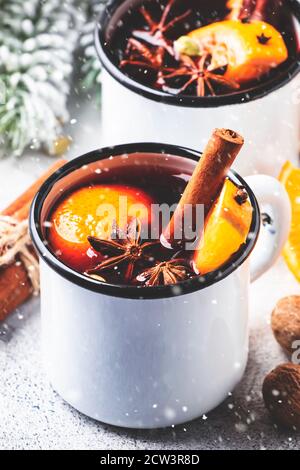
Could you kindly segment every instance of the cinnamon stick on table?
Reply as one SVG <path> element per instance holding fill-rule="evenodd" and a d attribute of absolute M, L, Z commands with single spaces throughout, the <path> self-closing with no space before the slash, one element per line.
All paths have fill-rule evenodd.
<path fill-rule="evenodd" d="M 25 267 L 20 261 L 15 261 L 17 262 L 0 268 L 0 321 L 4 320 L 8 315 L 31 296 L 33 292 L 33 288 Z M 9 216 L 19 221 L 27 219 L 29 215 L 29 211 L 31 203 L 36 193 L 45 180 L 54 172 L 66 163 L 66 160 L 61 159 L 57 161 L 23 193 L 5 209 L 1 213 L 1 215 Z"/>
<path fill-rule="evenodd" d="M 197 210 L 197 206 L 204 205 L 204 216 L 206 216 L 218 196 L 223 185 L 228 172 L 240 150 L 244 142 L 244 138 L 232 130 L 226 129 L 215 129 L 197 165 L 189 182 L 186 187 L 177 207 L 169 224 L 164 231 L 161 241 L 165 245 L 177 246 L 183 244 L 185 240 L 182 231 L 185 207 L 192 206 Z M 177 238 L 179 233 L 182 238 Z M 193 225 L 193 220 L 190 224 Z"/>

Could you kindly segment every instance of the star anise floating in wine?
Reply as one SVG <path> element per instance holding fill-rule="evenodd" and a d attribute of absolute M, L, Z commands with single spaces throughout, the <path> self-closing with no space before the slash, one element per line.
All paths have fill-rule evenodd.
<path fill-rule="evenodd" d="M 128 39 L 125 54 L 126 58 L 120 61 L 120 66 L 123 67 L 128 65 L 132 66 L 150 68 L 158 71 L 158 74 L 163 64 L 166 51 L 170 56 L 174 56 L 174 51 L 172 41 L 165 36 L 166 32 L 189 15 L 191 10 L 186 11 L 181 15 L 176 17 L 167 23 L 167 19 L 171 9 L 176 0 L 170 0 L 164 9 L 161 17 L 159 21 L 155 21 L 145 7 L 141 7 L 139 10 L 145 21 L 145 29 L 131 31 L 133 37 Z"/>
<path fill-rule="evenodd" d="M 186 55 L 182 55 L 181 60 L 181 64 L 178 68 L 174 68 L 174 70 L 163 75 L 163 79 L 165 80 L 183 77 L 187 77 L 186 81 L 182 86 L 177 89 L 172 89 L 173 93 L 175 92 L 179 94 L 186 90 L 191 85 L 196 84 L 197 96 L 202 97 L 206 95 L 208 90 L 210 95 L 216 96 L 215 85 L 227 88 L 233 90 L 239 89 L 239 84 L 231 80 L 229 80 L 222 75 L 226 68 L 223 67 L 218 69 L 210 70 L 211 57 L 208 53 L 199 58 L 192 58 Z M 171 90 L 166 86 L 163 88 L 167 91 Z"/>
<path fill-rule="evenodd" d="M 171 258 L 173 253 L 172 251 L 163 248 L 159 240 L 151 241 L 142 241 L 141 237 L 142 227 L 141 223 L 139 219 L 133 219 L 129 224 L 125 230 L 121 230 L 115 222 L 110 239 L 102 239 L 89 235 L 88 240 L 92 248 L 97 252 L 104 256 L 103 260 L 93 268 L 88 270 L 85 274 L 94 279 L 105 283 L 105 272 L 110 270 L 112 273 L 115 269 L 117 275 L 121 276 L 125 284 L 130 284 L 150 286 L 175 284 L 191 277 L 195 274 L 188 260 L 177 258 Z M 161 259 L 164 255 L 167 259 Z"/>
<path fill-rule="evenodd" d="M 125 56 L 120 63 L 120 68 L 129 67 L 134 67 L 146 71 L 149 69 L 154 73 L 154 86 L 161 87 L 165 84 L 162 75 L 163 71 L 170 71 L 165 62 L 166 56 L 173 58 L 174 52 L 172 41 L 166 37 L 166 33 L 191 13 L 191 10 L 188 10 L 182 14 L 174 18 L 168 22 L 168 17 L 173 6 L 176 0 L 170 0 L 165 7 L 159 21 L 155 21 L 145 7 L 141 7 L 139 11 L 143 17 L 145 22 L 145 29 L 137 29 L 132 31 L 132 37 L 127 40 L 127 47 L 125 52 Z"/>
<path fill-rule="evenodd" d="M 161 262 L 152 267 L 147 269 L 136 278 L 147 286 L 172 285 L 189 278 L 194 276 L 195 274 L 188 262 L 184 259 L 177 258 Z"/>
<path fill-rule="evenodd" d="M 125 269 L 124 274 L 124 278 L 125 282 L 130 282 L 134 276 L 134 271 L 137 266 L 146 262 L 150 262 L 154 258 L 149 251 L 150 248 L 159 243 L 158 241 L 144 242 L 141 241 L 141 222 L 137 219 L 133 219 L 127 227 L 126 231 L 121 230 L 115 223 L 114 226 L 111 239 L 107 240 L 91 236 L 88 237 L 88 241 L 94 250 L 106 256 L 105 259 L 95 267 L 85 273 L 91 276 L 98 275 L 96 276 L 102 275 L 103 271 L 110 269 Z"/>
<path fill-rule="evenodd" d="M 186 18 L 190 15 L 191 11 L 192 10 L 188 10 L 182 14 L 174 18 L 168 22 L 168 18 L 171 10 L 176 0 L 169 0 L 164 9 L 161 17 L 159 21 L 155 21 L 151 15 L 145 7 L 141 7 L 139 11 L 142 15 L 146 23 L 146 29 L 138 30 L 133 30 L 132 35 L 136 38 L 145 42 L 153 46 L 165 49 L 172 57 L 174 54 L 172 43 L 166 36 L 166 33 L 178 23 Z"/>

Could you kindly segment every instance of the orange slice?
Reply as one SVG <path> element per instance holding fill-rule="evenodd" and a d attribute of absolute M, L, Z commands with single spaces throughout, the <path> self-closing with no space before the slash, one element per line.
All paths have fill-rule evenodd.
<path fill-rule="evenodd" d="M 150 223 L 152 198 L 138 188 L 115 185 L 97 185 L 88 187 L 83 187 L 76 190 L 60 202 L 51 215 L 50 221 L 51 225 L 48 237 L 51 248 L 60 259 L 75 269 L 83 271 L 95 265 L 99 255 L 90 246 L 87 237 L 91 235 L 107 240 L 111 233 L 114 220 L 123 230 L 133 217 L 138 217 L 144 225 Z"/>
<path fill-rule="evenodd" d="M 283 250 L 283 256 L 289 268 L 299 282 L 300 280 L 300 208 L 300 169 L 293 166 L 291 162 L 287 161 L 283 166 L 279 178 L 280 182 L 283 184 L 289 196 L 292 210 L 292 217 L 290 234 Z"/>
<path fill-rule="evenodd" d="M 208 215 L 205 223 L 204 234 L 200 242 L 198 250 L 195 253 L 194 262 L 201 275 L 207 273 L 219 268 L 235 253 L 246 240 L 250 227 L 252 219 L 252 206 L 248 198 L 243 203 L 239 204 L 235 198 L 239 189 L 233 182 L 227 179 L 225 183 L 218 199 Z"/>
<path fill-rule="evenodd" d="M 213 23 L 190 32 L 188 36 L 197 42 L 201 50 L 206 51 L 212 55 L 212 61 L 211 68 L 227 67 L 224 77 L 230 80 L 233 80 L 240 84 L 246 82 L 256 79 L 266 73 L 272 68 L 277 66 L 288 58 L 288 51 L 282 36 L 272 25 L 262 21 L 253 21 L 249 23 L 243 23 L 240 21 L 228 20 Z"/>

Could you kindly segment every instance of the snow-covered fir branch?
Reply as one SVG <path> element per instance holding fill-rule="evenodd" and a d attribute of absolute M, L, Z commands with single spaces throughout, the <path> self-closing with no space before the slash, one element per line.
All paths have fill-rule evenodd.
<path fill-rule="evenodd" d="M 51 152 L 56 138 L 61 133 L 62 125 L 68 120 L 67 101 L 70 86 L 70 77 L 73 70 L 73 55 L 85 17 L 83 10 L 78 1 L 71 0 L 0 0 L 0 146 L 2 155 L 14 153 L 19 156 L 28 145 L 38 148 L 44 147 Z"/>

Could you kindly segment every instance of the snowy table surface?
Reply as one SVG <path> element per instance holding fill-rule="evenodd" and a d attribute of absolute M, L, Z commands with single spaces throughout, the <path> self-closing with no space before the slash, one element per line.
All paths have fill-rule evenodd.
<path fill-rule="evenodd" d="M 285 295 L 300 293 L 300 287 L 280 259 L 275 267 L 251 286 L 250 297 L 251 329 L 249 363 L 243 380 L 233 393 L 223 404 L 203 418 L 173 428 L 147 431 L 116 428 L 92 420 L 75 411 L 53 391 L 44 373 L 41 361 L 39 299 L 33 299 L 11 316 L 8 322 L 10 338 L 8 342 L 0 341 L 0 449 L 154 449 L 158 450 L 211 449 L 300 449 L 300 435 L 278 430 L 272 423 L 261 398 L 261 387 L 264 376 L 272 368 L 287 359 L 273 338 L 269 323 L 271 311 L 278 299 Z M 0 162 L 0 206 L 4 207 L 45 169 L 51 160 L 40 153 L 30 153 L 20 160 L 8 159 Z M 70 114 L 75 120 L 68 130 L 74 137 L 74 143 L 70 152 L 70 158 L 101 146 L 100 112 L 90 103 L 81 104 L 76 101 Z"/>

